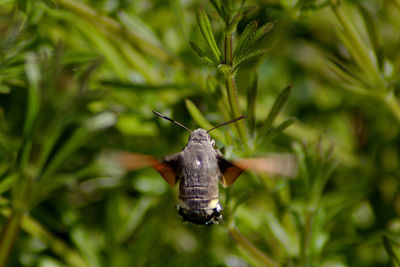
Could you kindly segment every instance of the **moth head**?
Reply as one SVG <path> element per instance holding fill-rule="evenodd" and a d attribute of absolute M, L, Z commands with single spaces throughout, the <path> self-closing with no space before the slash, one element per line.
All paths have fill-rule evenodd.
<path fill-rule="evenodd" d="M 212 146 L 216 145 L 215 144 L 215 141 L 212 139 L 210 135 L 206 130 L 200 128 L 191 132 L 190 136 L 189 137 L 189 141 L 197 143 L 208 144 L 209 144 Z"/>
<path fill-rule="evenodd" d="M 162 118 L 172 122 L 177 125 L 185 129 L 191 133 L 189 137 L 189 141 L 198 142 L 207 144 L 208 143 L 213 147 L 215 147 L 215 141 L 210 137 L 209 132 L 215 129 L 220 127 L 237 121 L 243 119 L 247 117 L 246 115 L 243 115 L 237 118 L 227 122 L 225 122 L 214 127 L 207 131 L 203 129 L 200 128 L 193 131 L 192 131 L 188 128 L 182 124 L 164 115 L 163 115 L 156 111 L 153 111 L 153 113 Z"/>
<path fill-rule="evenodd" d="M 189 142 L 205 144 L 206 145 L 211 145 L 211 147 L 216 148 L 215 145 L 215 141 L 210 137 L 209 132 L 215 129 L 220 127 L 237 121 L 243 119 L 247 117 L 246 115 L 243 115 L 237 118 L 227 122 L 225 122 L 214 127 L 207 131 L 203 129 L 200 128 L 193 131 L 192 131 L 188 128 L 182 124 L 156 111 L 153 111 L 153 113 L 160 117 L 176 124 L 190 132 L 189 141 Z"/>

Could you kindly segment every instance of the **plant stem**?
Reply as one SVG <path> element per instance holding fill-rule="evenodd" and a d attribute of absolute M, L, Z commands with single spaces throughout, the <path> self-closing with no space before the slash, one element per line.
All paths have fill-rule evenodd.
<path fill-rule="evenodd" d="M 277 267 L 281 265 L 272 259 L 267 256 L 263 253 L 256 247 L 247 239 L 234 227 L 230 227 L 228 230 L 229 233 L 240 248 L 242 248 L 254 261 L 258 263 L 258 266 L 266 266 Z"/>
<path fill-rule="evenodd" d="M 232 117 L 232 119 L 235 118 L 242 116 L 239 108 L 234 78 L 230 75 L 229 77 L 225 77 L 225 81 L 228 95 L 228 100 L 230 105 Z M 242 120 L 235 123 L 236 126 L 239 134 L 239 138 L 240 138 L 243 145 L 247 147 L 247 136 L 244 121 Z"/>
<path fill-rule="evenodd" d="M 225 54 L 224 52 L 225 64 L 231 66 L 232 66 L 232 60 L 233 62 L 232 55 L 232 37 L 231 33 L 226 33 L 225 36 Z"/>
<path fill-rule="evenodd" d="M 11 252 L 11 251 L 16 239 L 19 232 L 21 221 L 24 214 L 23 212 L 15 211 L 13 211 L 13 212 L 10 217 L 9 217 L 0 237 L 0 267 L 4 267 Z"/>
<path fill-rule="evenodd" d="M 239 117 L 242 115 L 240 111 L 234 77 L 232 71 L 229 72 L 224 73 L 225 77 L 225 81 L 227 92 L 229 104 L 231 109 L 232 119 Z M 224 54 L 225 65 L 230 66 L 230 70 L 232 70 L 232 62 L 233 62 L 232 55 L 232 33 L 225 33 Z M 247 136 L 245 124 L 243 120 L 242 120 L 235 123 L 242 143 L 244 147 L 248 148 L 247 140 Z"/>
<path fill-rule="evenodd" d="M 301 246 L 301 258 L 302 266 L 306 267 L 308 264 L 309 256 L 308 252 L 311 240 L 312 230 L 313 221 L 314 217 L 314 209 L 309 209 L 306 213 L 306 219 L 304 228 L 302 233 Z"/>

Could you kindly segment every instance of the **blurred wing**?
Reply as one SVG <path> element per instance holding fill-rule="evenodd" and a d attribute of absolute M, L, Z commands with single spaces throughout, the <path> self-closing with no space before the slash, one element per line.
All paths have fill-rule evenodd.
<path fill-rule="evenodd" d="M 161 161 L 153 157 L 148 155 L 131 153 L 125 152 L 121 152 L 119 153 L 115 153 L 114 156 L 123 168 L 128 171 L 135 170 L 150 166 L 159 172 L 166 182 L 172 186 L 174 186 L 176 182 L 176 177 L 178 165 L 178 160 L 180 156 L 180 153 L 165 157 Z"/>
<path fill-rule="evenodd" d="M 260 173 L 266 173 L 272 175 L 276 175 L 290 177 L 294 177 L 297 173 L 297 161 L 294 155 L 288 154 L 278 154 L 272 156 L 260 158 L 254 158 L 242 159 L 231 162 L 227 160 L 222 157 L 219 157 L 219 166 L 222 174 L 221 183 L 225 186 L 229 186 L 235 182 L 235 181 L 244 170 L 249 170 Z"/>
<path fill-rule="evenodd" d="M 277 175 L 281 176 L 292 177 L 296 176 L 297 172 L 297 161 L 295 156 L 291 154 L 278 154 L 267 157 L 259 158 L 254 158 L 242 159 L 232 162 L 237 166 L 243 169 L 261 173 L 266 173 L 272 175 Z"/>

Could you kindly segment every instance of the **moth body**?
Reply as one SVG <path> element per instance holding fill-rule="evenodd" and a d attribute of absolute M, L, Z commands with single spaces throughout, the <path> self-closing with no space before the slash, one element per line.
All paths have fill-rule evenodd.
<path fill-rule="evenodd" d="M 178 211 L 184 220 L 199 224 L 210 224 L 217 223 L 221 217 L 221 212 L 222 208 L 219 201 L 218 194 L 218 184 L 221 174 L 217 160 L 217 153 L 214 147 L 214 141 L 204 129 L 197 129 L 191 133 L 189 140 L 185 148 L 180 154 L 177 178 L 179 182 Z"/>
<path fill-rule="evenodd" d="M 232 185 L 242 172 L 247 169 L 263 173 L 277 174 L 287 176 L 294 176 L 297 170 L 297 166 L 295 158 L 290 155 L 278 155 L 275 157 L 244 159 L 231 162 L 225 159 L 222 154 L 215 146 L 215 141 L 210 137 L 209 132 L 216 128 L 236 121 L 245 118 L 245 115 L 235 119 L 221 124 L 207 131 L 201 128 L 192 131 L 183 125 L 155 111 L 152 111 L 157 115 L 178 125 L 186 129 L 191 133 L 187 144 L 181 152 L 165 157 L 161 160 L 156 159 L 152 156 L 132 153 L 119 153 L 117 156 L 125 169 L 130 170 L 138 169 L 147 166 L 151 166 L 160 173 L 166 182 L 172 186 L 179 182 L 178 208 L 178 212 L 182 217 L 184 221 L 188 221 L 196 224 L 210 225 L 218 222 L 222 217 L 222 207 L 219 201 L 219 192 L 218 187 L 219 181 L 225 187 Z"/>

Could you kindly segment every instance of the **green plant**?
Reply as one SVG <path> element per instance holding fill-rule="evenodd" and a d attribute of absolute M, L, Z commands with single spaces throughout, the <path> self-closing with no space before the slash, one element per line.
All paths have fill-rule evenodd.
<path fill-rule="evenodd" d="M 399 251 L 399 140 L 400 126 L 398 122 L 400 25 L 400 5 L 398 0 L 327 1 L 323 0 L 219 1 L 33 0 L 5 0 L 0 2 L 0 230 L 3 234 L 0 253 L 3 264 L 6 257 L 10 266 L 242 266 L 250 265 L 289 266 L 389 266 L 397 264 Z M 295 152 L 299 160 L 299 175 L 294 179 L 280 179 L 245 172 L 232 188 L 221 190 L 224 220 L 221 225 L 206 228 L 182 223 L 174 208 L 176 202 L 173 190 L 150 168 L 125 174 L 102 156 L 104 150 L 123 150 L 160 156 L 180 151 L 187 141 L 187 132 L 155 117 L 150 110 L 157 110 L 192 128 L 200 127 L 208 128 L 243 114 L 249 115 L 244 121 L 211 132 L 218 145 L 228 159 L 267 155 L 271 152 Z"/>
<path fill-rule="evenodd" d="M 26 46 L 23 41 L 18 42 L 19 30 L 27 26 L 18 18 L 15 28 L 8 29 L 3 44 L 3 64 L 4 71 L 1 76 L 5 79 L 4 86 L 8 89 L 4 98 L 7 104 L 7 113 L 3 113 L 1 118 L 3 129 L 1 139 L 2 162 L 0 187 L 2 193 L 9 191 L 10 201 L 5 203 L 12 208 L 11 212 L 6 212 L 8 219 L 2 230 L 0 241 L 0 266 L 4 266 L 16 239 L 23 219 L 34 207 L 71 181 L 84 178 L 96 173 L 98 167 L 90 163 L 90 155 L 80 154 L 79 149 L 100 130 L 110 127 L 115 123 L 115 116 L 109 112 L 94 114 L 86 109 L 86 105 L 102 96 L 102 92 L 88 89 L 87 80 L 93 70 L 97 68 L 99 62 L 95 61 L 80 70 L 75 79 L 70 71 L 73 65 L 64 64 L 65 60 L 61 45 L 50 55 L 43 51 L 34 52 L 25 50 Z M 82 264 L 83 260 L 76 256 L 70 259 Z M 17 17 L 18 12 L 7 14 L 13 18 Z M 18 54 L 17 58 L 12 56 L 17 54 L 11 53 L 11 59 L 8 49 Z M 11 114 L 20 114 L 12 118 Z M 6 42 L 16 42 L 11 45 Z M 7 70 L 14 70 L 10 74 Z M 12 75 L 17 76 L 12 79 Z"/>
<path fill-rule="evenodd" d="M 342 28 L 336 30 L 338 36 L 350 53 L 352 61 L 348 64 L 344 63 L 339 60 L 333 60 L 329 67 L 344 81 L 343 88 L 360 95 L 369 97 L 374 100 L 379 102 L 383 102 L 393 114 L 398 121 L 400 121 L 400 105 L 399 101 L 395 95 L 393 86 L 397 80 L 398 69 L 396 62 L 397 58 L 389 58 L 384 53 L 378 23 L 372 11 L 364 5 L 360 5 L 359 8 L 363 18 L 371 47 L 368 47 L 365 41 L 361 38 L 352 21 L 346 13 L 340 1 L 330 0 L 329 2 L 336 17 Z M 395 64 L 395 69 L 390 73 L 385 73 L 384 64 Z M 397 4 L 394 0 L 394 6 Z"/>

